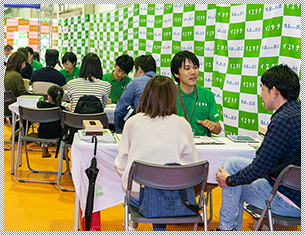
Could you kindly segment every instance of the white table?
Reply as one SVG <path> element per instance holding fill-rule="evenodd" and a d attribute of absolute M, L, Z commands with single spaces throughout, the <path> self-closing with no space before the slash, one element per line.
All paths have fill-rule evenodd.
<path fill-rule="evenodd" d="M 117 152 L 118 144 L 102 143 L 98 143 L 97 148 L 97 167 L 100 169 L 96 181 L 96 186 L 102 186 L 103 195 L 98 197 L 95 196 L 94 200 L 93 213 L 122 203 L 123 203 L 125 192 L 126 191 L 122 188 L 120 175 L 118 174 L 114 165 L 114 161 L 118 153 Z M 226 159 L 233 156 L 239 156 L 252 159 L 255 155 L 256 150 L 245 143 L 235 143 L 224 137 L 219 137 L 219 139 L 226 144 L 224 145 L 196 145 L 199 161 L 208 160 L 209 162 L 209 168 L 208 183 L 217 184 L 215 177 L 219 167 L 223 166 Z M 71 152 L 72 160 L 72 177 L 75 188 L 76 204 L 78 208 L 78 202 L 79 200 L 82 211 L 85 211 L 88 185 L 88 179 L 84 170 L 90 166 L 93 155 L 94 144 L 86 142 L 80 140 L 77 134 L 75 134 Z M 78 218 L 76 218 L 77 222 L 78 224 Z"/>
<path fill-rule="evenodd" d="M 12 111 L 12 133 L 15 133 L 15 124 L 17 116 L 18 115 L 19 117 L 19 109 L 16 101 L 8 106 L 9 110 Z M 108 118 L 108 122 L 111 124 L 114 124 L 114 113 L 116 105 L 115 104 L 106 105 L 106 106 L 104 110 Z M 16 138 L 12 137 L 11 142 L 11 173 L 13 176 L 14 172 L 14 162 L 15 154 L 14 156 L 15 150 L 15 139 Z M 29 107 L 32 108 L 37 108 L 35 107 Z"/>

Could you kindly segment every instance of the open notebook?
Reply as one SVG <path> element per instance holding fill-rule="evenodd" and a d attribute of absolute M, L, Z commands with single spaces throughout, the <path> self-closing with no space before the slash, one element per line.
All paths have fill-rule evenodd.
<path fill-rule="evenodd" d="M 212 137 L 204 136 L 194 136 L 193 138 L 195 142 L 196 145 L 219 145 L 226 144 L 222 142 L 216 138 Z"/>

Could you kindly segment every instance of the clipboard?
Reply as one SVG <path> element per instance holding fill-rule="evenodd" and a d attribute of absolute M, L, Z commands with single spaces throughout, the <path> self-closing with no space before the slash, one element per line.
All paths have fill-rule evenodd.
<path fill-rule="evenodd" d="M 205 136 L 194 136 L 193 138 L 195 142 L 196 145 L 221 145 L 226 144 L 222 142 L 216 138 Z"/>
<path fill-rule="evenodd" d="M 228 135 L 227 137 L 231 140 L 235 142 L 246 143 L 259 143 L 259 141 L 247 135 Z"/>

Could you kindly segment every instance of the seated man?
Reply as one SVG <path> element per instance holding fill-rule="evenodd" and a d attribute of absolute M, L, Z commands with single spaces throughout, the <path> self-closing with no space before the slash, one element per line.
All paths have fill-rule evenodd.
<path fill-rule="evenodd" d="M 219 121 L 219 114 L 213 93 L 207 89 L 196 85 L 199 74 L 199 61 L 195 54 L 189 51 L 186 50 L 176 53 L 171 62 L 171 72 L 173 76 L 178 84 L 176 87 L 177 89 L 177 112 L 179 116 L 183 116 L 191 125 L 194 135 L 202 136 L 206 136 L 210 130 L 214 134 L 219 134 L 221 131 L 221 127 Z"/>
<path fill-rule="evenodd" d="M 300 103 L 297 99 L 300 91 L 300 86 L 299 77 L 286 65 L 278 65 L 265 72 L 261 78 L 262 88 L 260 96 L 264 103 L 266 110 L 275 110 L 262 143 L 256 153 L 256 157 L 252 160 L 240 157 L 235 157 L 229 158 L 216 174 L 216 179 L 222 189 L 222 203 L 220 211 L 220 219 L 219 230 L 241 230 L 243 215 L 243 206 L 244 202 L 255 206 L 262 209 L 265 207 L 265 201 L 269 198 L 275 179 L 269 175 L 274 168 L 276 163 L 280 162 L 282 163 L 287 162 L 300 151 L 301 141 L 301 107 Z M 271 204 L 271 212 L 279 215 L 296 217 L 301 216 L 301 198 L 300 192 L 290 189 L 284 187 L 280 187 Z M 294 164 L 300 166 L 301 160 L 299 156 Z"/>
<path fill-rule="evenodd" d="M 46 67 L 44 68 L 37 69 L 37 70 L 33 72 L 31 81 L 33 89 L 33 94 L 47 94 L 47 91 L 50 86 L 57 85 L 61 87 L 65 90 L 66 88 L 66 78 L 60 72 L 55 69 L 54 68 L 58 61 L 59 53 L 57 50 L 53 49 L 48 49 L 45 55 Z"/>
<path fill-rule="evenodd" d="M 61 73 L 65 76 L 67 84 L 70 80 L 71 80 L 75 78 L 79 78 L 79 76 L 80 68 L 76 66 L 77 60 L 77 59 L 76 55 L 72 52 L 66 52 L 63 57 L 62 60 L 62 64 L 64 68 L 58 71 Z"/>
<path fill-rule="evenodd" d="M 120 98 L 126 88 L 127 84 L 132 80 L 129 76 L 128 78 L 128 74 L 133 68 L 134 62 L 132 57 L 126 54 L 124 54 L 118 57 L 117 57 L 116 61 L 114 64 L 114 70 L 110 73 L 104 74 L 102 80 L 109 82 L 111 85 L 111 92 L 107 103 L 109 104 L 114 103 L 115 105 Z"/>
<path fill-rule="evenodd" d="M 120 99 L 118 100 L 114 114 L 115 129 L 118 133 L 122 131 L 119 127 L 119 117 L 123 115 L 126 111 L 127 107 L 131 105 L 136 109 L 137 109 L 142 93 L 147 82 L 151 77 L 156 76 L 156 62 L 154 58 L 150 55 L 141 55 L 135 59 L 134 63 L 135 69 L 135 78 L 130 81 Z"/>

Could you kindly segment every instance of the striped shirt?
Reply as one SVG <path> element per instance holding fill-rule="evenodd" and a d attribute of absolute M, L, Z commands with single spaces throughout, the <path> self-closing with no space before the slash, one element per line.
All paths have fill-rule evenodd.
<path fill-rule="evenodd" d="M 72 106 L 72 112 L 73 112 L 80 97 L 84 95 L 93 95 L 99 98 L 102 104 L 103 108 L 105 108 L 111 89 L 111 84 L 107 82 L 103 81 L 99 79 L 95 79 L 91 82 L 82 78 L 76 78 L 78 79 L 73 79 L 68 82 L 67 84 L 68 98 Z"/>

